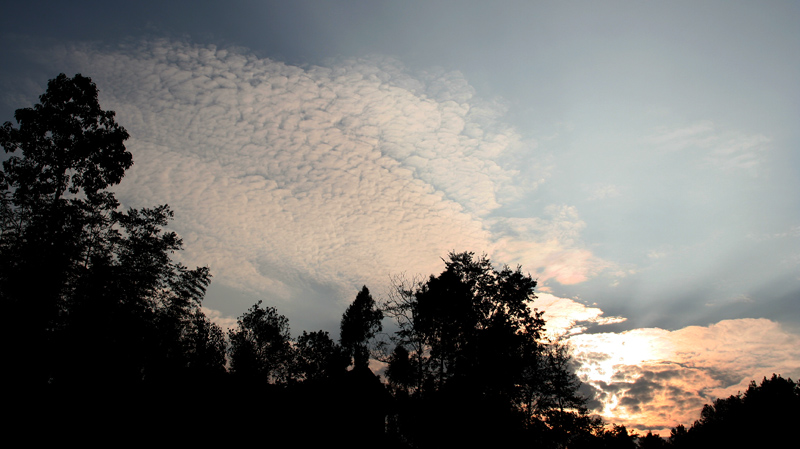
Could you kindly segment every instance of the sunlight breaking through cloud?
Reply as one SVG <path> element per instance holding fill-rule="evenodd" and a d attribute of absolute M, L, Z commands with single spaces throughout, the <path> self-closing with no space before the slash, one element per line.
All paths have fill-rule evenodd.
<path fill-rule="evenodd" d="M 657 430 L 668 433 L 668 429 L 679 424 L 689 425 L 698 418 L 703 405 L 717 399 L 746 390 L 749 382 L 778 373 L 794 378 L 800 377 L 800 337 L 785 330 L 777 323 L 764 319 L 737 319 L 723 321 L 707 326 L 692 326 L 672 331 L 656 328 L 636 329 L 620 333 L 579 334 L 568 338 L 575 348 L 575 356 L 580 365 L 578 373 L 586 383 L 593 388 L 600 408 L 596 411 L 610 421 L 644 430 Z"/>

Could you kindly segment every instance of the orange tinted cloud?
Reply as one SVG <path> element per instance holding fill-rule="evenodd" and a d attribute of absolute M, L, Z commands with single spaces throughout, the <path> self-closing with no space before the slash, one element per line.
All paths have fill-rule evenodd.
<path fill-rule="evenodd" d="M 800 377 L 800 336 L 786 331 L 778 323 L 765 319 L 737 319 L 723 321 L 707 326 L 691 326 L 673 331 L 655 328 L 634 330 L 618 333 L 583 334 L 573 336 L 568 340 L 575 346 L 575 356 L 580 365 L 579 374 L 596 395 L 596 409 L 606 420 L 644 431 L 650 430 L 668 433 L 669 429 L 679 424 L 689 425 L 698 418 L 702 405 L 746 389 L 749 381 L 776 373 L 795 378 Z"/>

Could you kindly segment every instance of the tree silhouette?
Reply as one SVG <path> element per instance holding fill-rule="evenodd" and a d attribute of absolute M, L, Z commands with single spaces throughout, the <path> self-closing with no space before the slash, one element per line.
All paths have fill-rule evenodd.
<path fill-rule="evenodd" d="M 577 422 L 585 414 L 584 401 L 577 393 L 579 382 L 570 369 L 568 351 L 543 340 L 544 321 L 540 312 L 530 307 L 535 298 L 533 290 L 537 282 L 521 272 L 520 268 L 495 270 L 487 257 L 476 258 L 473 253 L 451 253 L 442 273 L 416 285 L 399 284 L 384 305 L 384 312 L 395 320 L 399 328 L 394 339 L 397 346 L 389 360 L 387 375 L 394 388 L 422 403 L 417 407 L 412 403 L 407 414 L 427 418 L 397 417 L 398 425 L 411 438 L 447 433 L 446 427 L 471 423 L 476 432 L 465 438 L 473 443 L 483 438 L 510 443 L 519 438 L 518 432 L 537 421 L 552 430 L 570 431 L 567 421 Z M 478 430 L 489 426 L 506 430 L 497 434 L 482 433 Z M 433 415 L 446 416 L 447 420 L 433 421 Z M 440 426 L 430 427 L 432 422 L 439 422 Z"/>
<path fill-rule="evenodd" d="M 292 375 L 295 380 L 304 381 L 318 381 L 331 378 L 344 371 L 349 364 L 349 357 L 341 347 L 332 340 L 327 332 L 321 330 L 309 333 L 305 331 L 298 337 L 295 347 L 293 362 Z"/>
<path fill-rule="evenodd" d="M 639 438 L 639 442 L 638 447 L 641 449 L 659 449 L 667 447 L 667 442 L 663 438 L 656 434 L 654 434 L 649 430 L 645 436 Z"/>
<path fill-rule="evenodd" d="M 4 162 L 0 177 L 0 301 L 16 319 L 5 330 L 11 338 L 23 342 L 10 351 L 17 368 L 12 374 L 16 382 L 36 389 L 45 385 L 66 387 L 78 382 L 99 391 L 106 385 L 154 380 L 194 364 L 187 359 L 186 344 L 202 316 L 199 306 L 211 278 L 207 268 L 189 269 L 171 261 L 171 254 L 183 247 L 176 233 L 162 231 L 173 215 L 167 205 L 119 212 L 119 204 L 108 188 L 119 183 L 133 159 L 123 144 L 129 134 L 114 121 L 114 113 L 100 109 L 97 88 L 89 77 L 60 75 L 51 81 L 37 106 L 16 110 L 18 129 L 7 121 L 0 129 L 0 143 L 11 156 Z M 197 341 L 201 334 L 192 335 L 195 345 L 211 345 L 216 330 L 206 321 L 205 342 Z M 225 363 L 217 357 L 212 363 L 221 368 Z"/>
<path fill-rule="evenodd" d="M 362 290 L 358 293 L 354 301 L 348 307 L 342 317 L 340 327 L 340 342 L 342 346 L 353 358 L 354 367 L 367 367 L 369 358 L 369 340 L 382 330 L 381 321 L 384 315 L 378 308 L 367 287 L 363 286 Z"/>
<path fill-rule="evenodd" d="M 777 446 L 785 443 L 785 436 L 794 429 L 800 417 L 800 383 L 774 374 L 770 379 L 764 378 L 759 385 L 752 381 L 744 394 L 731 395 L 727 398 L 720 398 L 703 407 L 700 418 L 686 431 L 680 426 L 672 430 L 670 441 L 674 447 L 706 447 L 710 445 L 735 446 Z"/>
<path fill-rule="evenodd" d="M 624 425 L 618 425 L 614 424 L 610 429 L 606 429 L 599 433 L 599 441 L 595 447 L 607 449 L 636 449 L 637 447 L 636 441 L 639 437 L 635 432 L 630 434 Z"/>
<path fill-rule="evenodd" d="M 410 387 L 415 383 L 415 375 L 414 370 L 408 349 L 401 345 L 396 345 L 389 359 L 388 366 L 386 370 L 386 376 L 390 384 L 394 389 L 396 394 L 408 395 Z"/>
<path fill-rule="evenodd" d="M 241 378 L 247 380 L 255 380 L 271 383 L 284 383 L 288 381 L 291 352 L 289 327 L 287 317 L 279 314 L 274 307 L 261 307 L 260 300 L 244 314 L 237 319 L 238 328 L 229 330 L 231 372 Z"/>
<path fill-rule="evenodd" d="M 525 359 L 532 354 L 540 355 L 540 334 L 544 324 L 540 314 L 529 309 L 528 303 L 536 298 L 532 292 L 536 282 L 518 271 L 513 271 L 507 268 L 495 272 L 487 258 L 474 259 L 472 253 L 450 254 L 445 271 L 438 276 L 431 276 L 425 284 L 420 283 L 414 291 L 408 290 L 402 292 L 405 302 L 389 304 L 387 309 L 391 315 L 406 317 L 407 321 L 398 320 L 402 331 L 397 336 L 397 343 L 415 353 L 416 367 L 421 373 L 417 389 L 433 388 L 439 389 L 452 380 L 456 383 L 469 382 L 473 388 L 492 390 L 501 394 L 511 394 L 522 378 L 523 368 L 533 360 Z M 420 341 L 424 347 L 418 347 Z"/>
<path fill-rule="evenodd" d="M 673 447 L 689 447 L 688 437 L 688 431 L 685 426 L 681 424 L 672 429 L 671 428 L 670 436 L 668 440 L 669 445 Z"/>
<path fill-rule="evenodd" d="M 192 375 L 201 379 L 206 379 L 210 376 L 218 376 L 225 373 L 227 342 L 221 328 L 206 317 L 201 310 L 196 309 L 192 315 L 180 317 L 188 320 L 181 328 L 180 342 L 182 347 L 186 365 Z"/>
<path fill-rule="evenodd" d="M 95 243 L 111 221 L 110 214 L 117 206 L 116 199 L 104 189 L 119 182 L 125 170 L 131 166 L 132 158 L 123 145 L 128 133 L 114 121 L 114 113 L 100 108 L 97 98 L 97 89 L 90 79 L 79 75 L 69 78 L 62 74 L 49 82 L 47 90 L 33 108 L 18 109 L 15 113 L 18 129 L 6 121 L 0 129 L 0 144 L 10 156 L 3 164 L 0 181 L 0 294 L 7 311 L 19 319 L 8 331 L 27 343 L 13 352 L 21 370 L 20 381 L 37 383 L 47 382 L 51 376 L 53 355 L 53 334 L 63 326 L 62 318 L 68 305 L 70 292 L 76 287 L 78 277 L 96 251 Z"/>
<path fill-rule="evenodd" d="M 200 305 L 211 277 L 207 267 L 188 269 L 170 258 L 183 245 L 176 233 L 164 231 L 174 213 L 167 206 L 119 211 L 119 203 L 109 188 L 120 182 L 133 160 L 123 144 L 129 134 L 115 122 L 113 112 L 100 109 L 97 88 L 89 77 L 60 75 L 50 82 L 38 105 L 16 111 L 17 128 L 7 121 L 0 129 L 0 144 L 9 155 L 0 172 L 0 303 L 13 318 L 3 329 L 5 340 L 15 342 L 6 353 L 10 368 L 3 371 L 8 390 L 6 407 L 18 409 L 13 426 L 23 432 L 40 432 L 45 422 L 53 438 L 75 433 L 109 435 L 144 426 L 146 420 L 158 421 L 164 410 L 199 403 L 193 387 L 225 372 L 224 334 L 203 315 Z M 171 415 L 171 421 L 177 423 L 184 418 Z"/>
<path fill-rule="evenodd" d="M 97 100 L 98 91 L 91 79 L 78 74 L 72 79 L 61 73 L 57 78 L 49 81 L 47 90 L 40 98 L 40 103 L 31 108 L 18 109 L 14 114 L 20 128 L 14 129 L 10 122 L 5 122 L 0 133 L 0 143 L 7 152 L 21 151 L 23 157 L 13 156 L 4 162 L 4 174 L 0 177 L 1 181 L 14 189 L 13 196 L 15 205 L 20 208 L 28 208 L 33 215 L 43 202 L 57 202 L 67 192 L 74 194 L 81 192 L 90 196 L 111 185 L 119 183 L 125 172 L 132 164 L 132 156 L 125 148 L 123 143 L 130 135 L 114 121 L 114 112 L 102 110 Z"/>

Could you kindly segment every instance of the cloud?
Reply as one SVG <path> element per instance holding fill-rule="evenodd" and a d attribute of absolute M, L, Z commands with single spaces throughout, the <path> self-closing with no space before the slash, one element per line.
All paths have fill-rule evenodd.
<path fill-rule="evenodd" d="M 569 284 L 584 281 L 608 266 L 583 247 L 578 237 L 584 226 L 571 206 L 552 206 L 548 218 L 516 219 L 504 217 L 500 209 L 527 199 L 543 178 L 519 175 L 520 161 L 532 159 L 530 143 L 502 121 L 503 107 L 481 100 L 459 72 L 434 71 L 412 73 L 394 59 L 379 57 L 338 61 L 327 67 L 296 67 L 254 56 L 245 50 L 196 45 L 157 39 L 110 50 L 86 46 L 68 46 L 45 54 L 50 61 L 90 75 L 100 88 L 101 105 L 117 112 L 117 119 L 131 134 L 128 146 L 136 162 L 116 191 L 125 206 L 139 207 L 167 202 L 176 212 L 174 227 L 184 239 L 186 251 L 181 256 L 188 265 L 209 265 L 217 283 L 268 296 L 290 317 L 300 301 L 345 302 L 358 285 L 388 285 L 388 275 L 412 269 L 425 274 L 440 271 L 440 257 L 452 250 L 486 251 L 496 260 L 540 271 L 539 278 Z M 303 294 L 328 291 L 333 298 L 305 298 Z M 327 313 L 339 308 L 319 308 Z"/>
<path fill-rule="evenodd" d="M 589 186 L 585 186 L 585 189 L 589 192 L 588 200 L 592 201 L 596 201 L 610 198 L 614 198 L 620 196 L 622 189 L 618 186 L 613 184 L 605 183 L 600 183 Z"/>
<path fill-rule="evenodd" d="M 603 311 L 595 307 L 589 307 L 572 299 L 559 297 L 549 293 L 537 293 L 537 298 L 531 306 L 544 312 L 546 323 L 547 334 L 554 338 L 561 338 L 566 335 L 578 334 L 584 332 L 591 326 L 619 323 L 626 321 L 624 317 L 603 317 Z"/>
<path fill-rule="evenodd" d="M 577 210 L 574 206 L 560 205 L 550 205 L 545 208 L 544 217 L 518 218 L 498 218 L 493 220 L 491 229 L 495 242 L 495 252 L 500 260 L 516 262 L 525 267 L 538 269 L 537 274 L 538 280 L 544 283 L 551 279 L 565 285 L 579 283 L 597 275 L 604 270 L 614 268 L 613 264 L 597 257 L 583 245 L 579 237 L 586 224 L 579 217 Z"/>
<path fill-rule="evenodd" d="M 662 251 L 652 250 L 648 252 L 647 257 L 651 259 L 660 259 L 668 256 L 668 253 L 665 251 Z"/>
<path fill-rule="evenodd" d="M 237 325 L 237 319 L 227 316 L 223 316 L 219 311 L 205 307 L 201 307 L 202 311 L 209 320 L 219 326 L 225 333 L 229 329 L 234 329 Z"/>
<path fill-rule="evenodd" d="M 580 364 L 579 374 L 592 388 L 602 407 L 598 410 L 607 420 L 642 430 L 666 430 L 679 424 L 689 425 L 698 418 L 702 405 L 746 389 L 750 381 L 776 373 L 795 378 L 800 377 L 800 336 L 785 331 L 778 323 L 765 319 L 737 319 L 723 321 L 707 326 L 692 326 L 672 331 L 657 328 L 637 329 L 620 333 L 579 334 L 568 338 L 575 349 L 575 358 Z"/>
<path fill-rule="evenodd" d="M 771 233 L 764 233 L 760 234 L 750 233 L 746 236 L 750 239 L 759 242 L 776 239 L 795 238 L 800 236 L 800 225 L 796 225 L 786 230 L 781 232 Z"/>
<path fill-rule="evenodd" d="M 735 131 L 727 130 L 719 130 L 712 121 L 701 121 L 688 126 L 671 128 L 662 128 L 658 129 L 644 139 L 642 143 L 667 151 L 678 152 L 699 151 L 704 164 L 726 172 L 737 173 L 744 172 L 751 176 L 758 176 L 763 169 L 764 161 L 771 139 L 761 134 L 754 134 L 750 135 Z"/>

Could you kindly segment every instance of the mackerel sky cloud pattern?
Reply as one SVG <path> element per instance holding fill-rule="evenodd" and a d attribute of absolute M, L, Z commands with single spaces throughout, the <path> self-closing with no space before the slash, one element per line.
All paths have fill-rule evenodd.
<path fill-rule="evenodd" d="M 579 282 L 602 263 L 574 242 L 582 224 L 569 207 L 550 207 L 549 217 L 522 221 L 493 214 L 496 209 L 521 195 L 514 170 L 502 164 L 525 144 L 511 128 L 498 124 L 498 111 L 471 100 L 474 92 L 458 73 L 422 73 L 415 79 L 394 59 L 344 60 L 331 68 L 299 68 L 238 52 L 169 41 L 147 42 L 124 53 L 104 53 L 88 48 L 71 51 L 66 61 L 93 73 L 97 82 L 110 87 L 102 93 L 131 133 L 130 148 L 137 162 L 120 187 L 120 198 L 131 206 L 163 201 L 180 211 L 176 226 L 187 241 L 186 258 L 211 265 L 217 281 L 291 298 L 279 266 L 305 271 L 322 283 L 385 283 L 388 275 L 412 266 L 436 272 L 442 255 L 456 248 L 489 250 L 533 270 L 543 268 L 542 278 L 567 283 Z M 531 232 L 541 237 L 530 247 Z"/>

